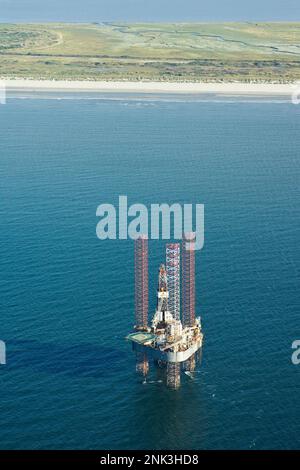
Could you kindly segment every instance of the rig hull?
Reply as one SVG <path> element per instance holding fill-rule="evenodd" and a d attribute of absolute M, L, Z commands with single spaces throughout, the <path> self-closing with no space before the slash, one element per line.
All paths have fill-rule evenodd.
<path fill-rule="evenodd" d="M 202 346 L 203 340 L 203 335 L 200 335 L 189 348 L 183 351 L 175 351 L 161 350 L 157 348 L 151 347 L 151 345 L 144 344 L 134 339 L 134 333 L 126 338 L 132 342 L 133 350 L 140 352 L 144 352 L 151 356 L 155 360 L 160 360 L 165 362 L 180 363 L 187 361 L 190 357 L 194 355 Z"/>

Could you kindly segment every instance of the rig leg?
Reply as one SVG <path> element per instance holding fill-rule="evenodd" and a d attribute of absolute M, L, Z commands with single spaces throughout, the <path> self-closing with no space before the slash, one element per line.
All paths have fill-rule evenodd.
<path fill-rule="evenodd" d="M 167 365 L 167 372 L 166 370 L 167 376 L 167 386 L 172 389 L 178 389 L 180 386 L 180 364 L 178 363 L 174 363 L 168 362 Z"/>
<path fill-rule="evenodd" d="M 194 353 L 186 362 L 185 360 L 184 367 L 185 371 L 194 372 L 196 367 L 196 357 Z"/>
<path fill-rule="evenodd" d="M 145 352 L 136 352 L 136 372 L 144 377 L 146 377 L 149 371 L 149 363 L 147 355 Z"/>

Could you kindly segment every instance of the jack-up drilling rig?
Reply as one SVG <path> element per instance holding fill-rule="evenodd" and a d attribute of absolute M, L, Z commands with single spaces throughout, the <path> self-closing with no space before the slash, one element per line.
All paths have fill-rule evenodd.
<path fill-rule="evenodd" d="M 195 250 L 194 246 L 195 234 L 191 233 L 183 235 L 182 246 L 182 316 L 180 312 L 180 243 L 170 243 L 166 245 L 166 265 L 162 264 L 159 269 L 156 309 L 150 325 L 148 325 L 148 242 L 147 237 L 141 236 L 135 242 L 135 331 L 126 337 L 131 341 L 136 355 L 136 370 L 146 378 L 149 371 L 149 358 L 151 357 L 158 365 L 166 368 L 166 382 L 169 387 L 175 389 L 180 388 L 180 380 L 181 368 L 189 374 L 194 371 L 196 362 L 197 353 L 201 349 L 203 341 L 203 335 L 201 327 L 201 319 L 195 315 Z"/>

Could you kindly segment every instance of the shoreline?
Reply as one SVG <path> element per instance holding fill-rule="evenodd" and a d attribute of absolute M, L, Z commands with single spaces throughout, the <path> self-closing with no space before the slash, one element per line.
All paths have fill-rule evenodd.
<path fill-rule="evenodd" d="M 291 96 L 295 90 L 295 84 L 241 83 L 243 82 L 229 83 L 203 83 L 197 82 L 193 83 L 183 82 L 157 82 L 103 81 L 67 81 L 45 80 L 17 79 L 0 79 L 0 85 L 4 86 L 7 92 L 37 92 L 44 91 L 49 92 L 53 91 L 60 92 L 89 92 L 112 93 L 134 93 L 199 94 L 245 95 L 250 96 Z"/>

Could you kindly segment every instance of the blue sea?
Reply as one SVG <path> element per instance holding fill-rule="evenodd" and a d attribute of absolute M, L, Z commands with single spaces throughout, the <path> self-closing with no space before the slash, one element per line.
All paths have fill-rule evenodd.
<path fill-rule="evenodd" d="M 123 96 L 119 99 L 55 99 L 11 98 L 0 110 L 0 268 L 0 339 L 7 343 L 7 364 L 0 366 L 1 395 L 0 406 L 0 449 L 299 449 L 300 421 L 300 366 L 291 364 L 292 342 L 300 337 L 299 306 L 299 259 L 300 107 L 284 101 L 206 99 L 196 101 Z M 155 368 L 146 384 L 135 372 L 135 358 L 125 337 L 132 327 L 134 315 L 134 266 L 132 241 L 100 241 L 96 236 L 96 206 L 105 202 L 118 205 L 118 195 L 128 195 L 128 203 L 205 203 L 205 247 L 196 254 L 197 313 L 201 315 L 205 337 L 202 359 L 193 378 L 184 375 L 180 390 L 172 391 L 156 380 Z M 150 311 L 154 310 L 157 269 L 164 256 L 164 242 L 150 241 Z"/>

